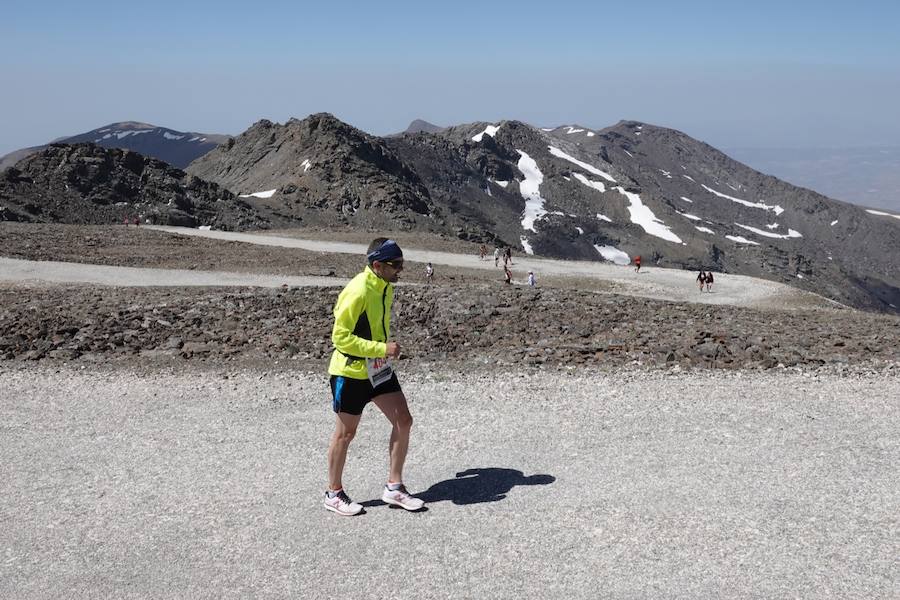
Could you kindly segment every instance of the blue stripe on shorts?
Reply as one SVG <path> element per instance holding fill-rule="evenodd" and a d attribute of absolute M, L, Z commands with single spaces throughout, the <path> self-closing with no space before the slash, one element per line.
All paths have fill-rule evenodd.
<path fill-rule="evenodd" d="M 340 412 L 341 406 L 341 397 L 342 389 L 344 384 L 345 378 L 341 376 L 338 376 L 335 381 L 335 389 L 333 397 L 333 411 L 336 413 Z"/>

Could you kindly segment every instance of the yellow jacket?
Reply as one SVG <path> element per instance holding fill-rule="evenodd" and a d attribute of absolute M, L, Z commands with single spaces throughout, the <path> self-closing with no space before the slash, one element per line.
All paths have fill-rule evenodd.
<path fill-rule="evenodd" d="M 339 295 L 333 311 L 335 319 L 332 334 L 332 341 L 335 348 L 329 366 L 329 374 L 357 379 L 368 379 L 365 358 L 380 358 L 386 356 L 386 344 L 390 334 L 390 318 L 394 286 L 377 276 L 368 265 L 364 271 L 355 276 L 345 287 Z"/>

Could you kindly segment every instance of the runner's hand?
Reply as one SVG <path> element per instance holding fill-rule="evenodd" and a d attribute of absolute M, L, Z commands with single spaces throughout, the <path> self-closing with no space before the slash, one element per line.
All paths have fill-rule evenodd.
<path fill-rule="evenodd" d="M 386 356 L 392 358 L 399 358 L 400 352 L 400 347 L 398 343 L 394 342 L 387 342 L 386 345 L 387 346 L 386 351 Z"/>

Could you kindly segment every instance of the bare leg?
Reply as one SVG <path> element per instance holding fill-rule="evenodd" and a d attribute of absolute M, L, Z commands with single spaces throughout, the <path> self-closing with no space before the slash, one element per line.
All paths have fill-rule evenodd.
<path fill-rule="evenodd" d="M 334 432 L 331 439 L 328 451 L 329 490 L 337 490 L 342 488 L 342 474 L 345 463 L 349 445 L 355 435 L 361 416 L 344 413 L 337 413 Z"/>
<path fill-rule="evenodd" d="M 402 391 L 381 395 L 374 398 L 373 402 L 385 415 L 392 425 L 392 429 L 389 444 L 389 454 L 390 464 L 388 480 L 393 483 L 403 482 L 402 473 L 409 445 L 410 432 L 413 420 L 408 408 L 407 401 Z"/>

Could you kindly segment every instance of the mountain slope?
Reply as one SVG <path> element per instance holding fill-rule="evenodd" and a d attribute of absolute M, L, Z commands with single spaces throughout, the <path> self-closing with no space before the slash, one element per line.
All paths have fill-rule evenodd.
<path fill-rule="evenodd" d="M 165 163 L 130 151 L 102 148 L 93 144 L 53 144 L 0 173 L 0 220 L 28 222 L 51 222 L 81 224 L 121 223 L 124 219 L 191 227 L 208 226 L 224 229 L 241 229 L 267 227 L 266 221 L 259 218 L 253 210 L 226 190 L 176 169 Z"/>
<path fill-rule="evenodd" d="M 156 158 L 183 170 L 192 161 L 210 151 L 228 137 L 223 135 L 182 132 L 149 124 L 136 122 L 120 122 L 110 124 L 78 135 L 60 138 L 51 143 L 73 144 L 90 142 L 106 148 L 117 148 L 135 151 L 145 156 Z M 44 145 L 14 151 L 0 158 L 0 170 L 13 166 L 23 158 L 48 146 Z"/>

